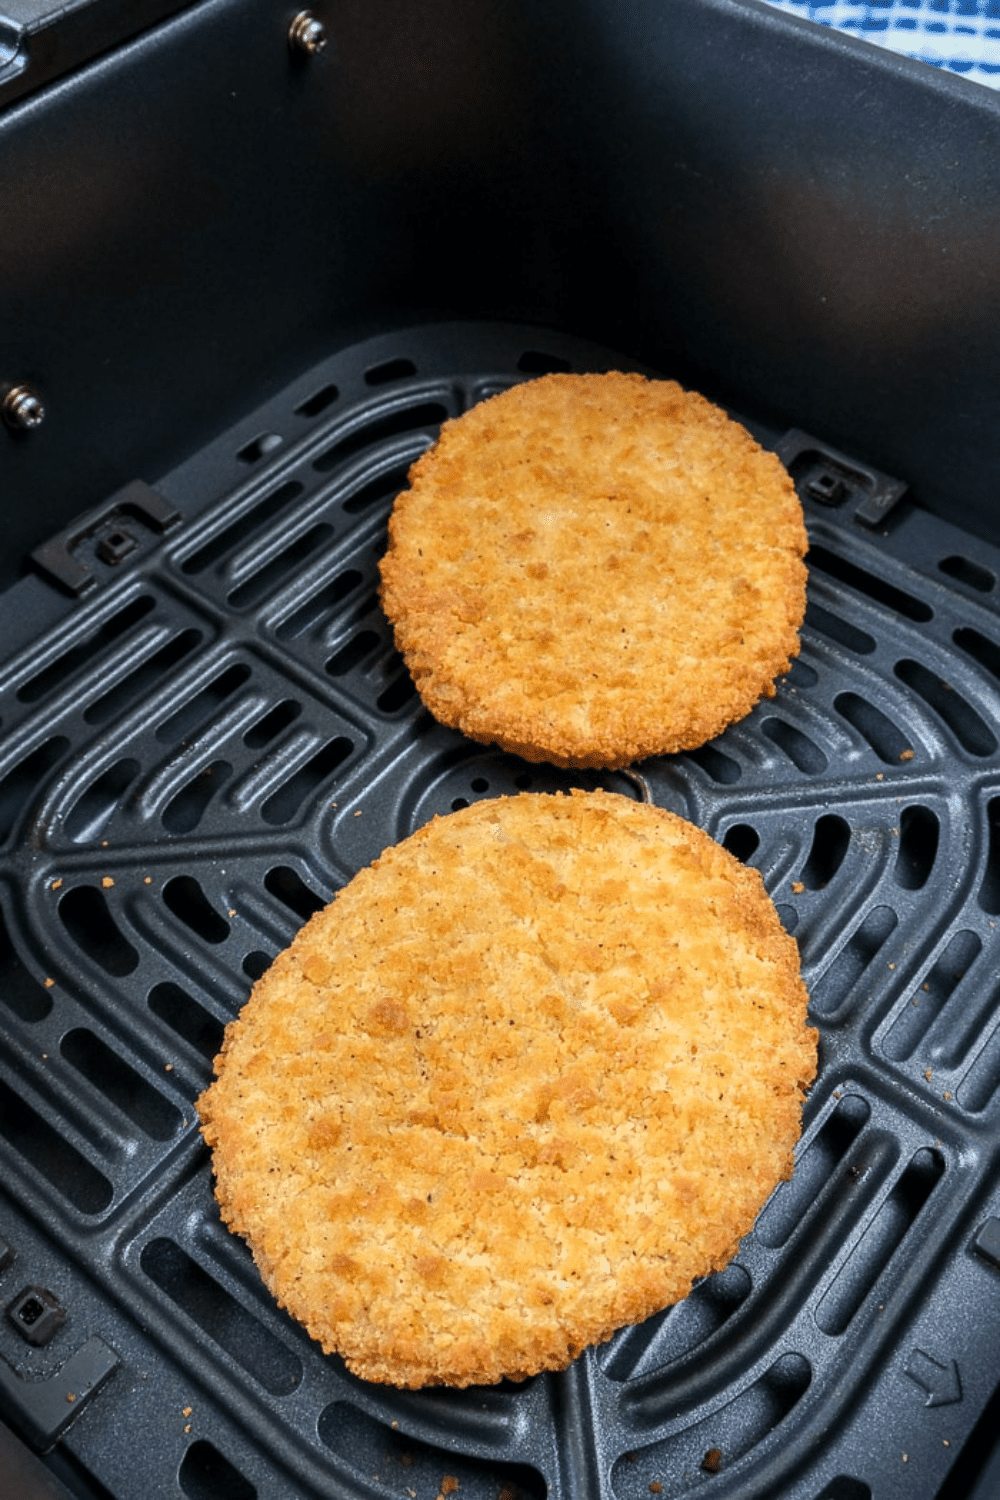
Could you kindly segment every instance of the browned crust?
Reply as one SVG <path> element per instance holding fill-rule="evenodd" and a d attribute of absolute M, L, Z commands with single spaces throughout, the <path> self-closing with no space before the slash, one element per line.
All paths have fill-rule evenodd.
<path fill-rule="evenodd" d="M 580 767 L 619 767 L 651 755 L 696 747 L 751 710 L 797 654 L 805 603 L 805 529 L 795 488 L 778 459 L 710 402 L 670 381 L 649 381 L 635 373 L 552 375 L 516 386 L 443 425 L 439 441 L 410 468 L 410 488 L 398 497 L 389 524 L 389 549 L 381 564 L 383 605 L 423 702 L 441 722 L 533 760 Z"/>
<path fill-rule="evenodd" d="M 262 1275 L 279 1302 L 363 1378 L 406 1386 L 483 1383 L 563 1367 L 584 1347 L 688 1294 L 693 1279 L 725 1265 L 776 1183 L 790 1173 L 804 1095 L 817 1061 L 795 944 L 784 931 L 760 879 L 699 830 L 666 811 L 601 792 L 560 797 L 529 795 L 481 803 L 427 825 L 356 876 L 275 961 L 227 1032 L 214 1082 L 198 1102 L 225 1222 L 247 1238 Z"/>

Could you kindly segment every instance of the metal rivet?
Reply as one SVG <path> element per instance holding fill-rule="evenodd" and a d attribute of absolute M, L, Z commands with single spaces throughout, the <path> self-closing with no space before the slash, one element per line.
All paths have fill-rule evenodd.
<path fill-rule="evenodd" d="M 26 430 L 38 427 L 44 420 L 46 413 L 45 408 L 38 394 L 26 384 L 19 384 L 8 389 L 0 404 L 0 411 L 5 422 L 12 428 Z"/>
<path fill-rule="evenodd" d="M 294 18 L 289 29 L 288 38 L 291 47 L 310 56 L 317 54 L 324 48 L 327 42 L 326 28 L 309 10 L 303 10 Z"/>

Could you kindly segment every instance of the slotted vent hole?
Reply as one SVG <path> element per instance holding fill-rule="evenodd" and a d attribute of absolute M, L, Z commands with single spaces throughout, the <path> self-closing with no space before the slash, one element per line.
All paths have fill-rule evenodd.
<path fill-rule="evenodd" d="M 845 692 L 838 695 L 834 701 L 835 711 L 861 734 L 882 762 L 889 765 L 899 765 L 911 748 L 908 739 L 889 718 L 867 700 L 852 692 Z"/>
<path fill-rule="evenodd" d="M 883 1051 L 888 1058 L 898 1061 L 912 1056 L 963 977 L 981 952 L 982 941 L 973 931 L 957 932 L 950 940 L 946 948 L 897 1016 L 883 1043 Z"/>
<path fill-rule="evenodd" d="M 688 757 L 712 780 L 721 785 L 733 785 L 739 781 L 742 774 L 740 764 L 709 743 L 687 753 Z"/>
<path fill-rule="evenodd" d="M 822 1331 L 833 1336 L 842 1334 L 872 1291 L 925 1206 L 944 1172 L 944 1159 L 937 1150 L 926 1148 L 917 1152 L 899 1179 L 817 1308 L 816 1321 Z"/>
<path fill-rule="evenodd" d="M 864 1482 L 849 1476 L 842 1475 L 835 1478 L 821 1491 L 815 1500 L 873 1500 L 871 1488 Z"/>
<path fill-rule="evenodd" d="M 64 825 L 67 836 L 74 842 L 81 843 L 96 841 L 111 819 L 122 798 L 139 773 L 141 764 L 133 759 L 124 759 L 109 767 L 80 797 L 67 814 Z"/>
<path fill-rule="evenodd" d="M 351 617 L 352 623 L 359 623 L 368 615 L 379 609 L 379 597 L 377 591 L 373 591 L 358 602 L 353 611 Z"/>
<path fill-rule="evenodd" d="M 245 974 L 254 982 L 260 979 L 269 968 L 273 960 L 273 956 L 258 950 L 256 950 L 246 955 L 241 966 Z"/>
<path fill-rule="evenodd" d="M 786 721 L 774 717 L 766 719 L 761 726 L 762 733 L 775 744 L 798 769 L 807 775 L 819 775 L 825 771 L 828 763 L 826 755 L 812 740 Z"/>
<path fill-rule="evenodd" d="M 153 691 L 161 687 L 164 678 L 200 644 L 203 636 L 198 629 L 190 628 L 179 633 L 107 692 L 87 707 L 83 718 L 92 726 L 103 725 Z"/>
<path fill-rule="evenodd" d="M 310 528 L 250 577 L 229 593 L 227 602 L 233 609 L 242 610 L 254 608 L 273 593 L 292 575 L 301 570 L 304 563 L 334 535 L 333 526 L 321 523 Z"/>
<path fill-rule="evenodd" d="M 9 930 L 5 914 L 0 908 L 0 1000 L 17 1016 L 23 1021 L 35 1023 L 45 1019 L 52 1009 L 51 993 L 24 966 L 17 952 Z"/>
<path fill-rule="evenodd" d="M 842 1098 L 796 1164 L 792 1179 L 780 1186 L 759 1218 L 754 1231 L 763 1244 L 775 1248 L 785 1244 L 797 1226 L 807 1215 L 827 1184 L 831 1182 L 870 1117 L 870 1106 L 861 1096 L 849 1095 Z"/>
<path fill-rule="evenodd" d="M 805 625 L 855 654 L 866 655 L 872 654 L 876 648 L 876 642 L 872 636 L 828 610 L 811 601 L 807 605 L 805 617 Z"/>
<path fill-rule="evenodd" d="M 303 485 L 297 481 L 289 481 L 263 498 L 181 563 L 182 572 L 190 576 L 204 571 L 259 534 L 296 499 L 303 493 Z"/>
<path fill-rule="evenodd" d="M 411 377 L 417 374 L 417 367 L 413 361 L 407 357 L 400 356 L 380 363 L 371 367 L 365 371 L 365 382 L 370 386 L 381 386 L 400 379 Z"/>
<path fill-rule="evenodd" d="M 296 414 L 304 417 L 313 418 L 329 408 L 339 398 L 339 391 L 336 385 L 331 383 L 323 386 L 301 403 L 294 409 Z"/>
<path fill-rule="evenodd" d="M 292 640 L 326 625 L 341 602 L 351 594 L 363 581 L 363 575 L 358 569 L 352 568 L 341 573 L 284 620 L 276 629 L 276 635 L 279 640 Z"/>
<path fill-rule="evenodd" d="M 181 1115 L 175 1107 L 147 1082 L 98 1036 L 87 1028 L 77 1028 L 66 1034 L 60 1044 L 62 1055 L 81 1075 L 140 1130 L 152 1139 L 163 1141 L 170 1139 L 180 1127 Z"/>
<path fill-rule="evenodd" d="M 214 1445 L 203 1438 L 192 1443 L 186 1451 L 178 1472 L 178 1483 L 186 1500 L 256 1500 L 257 1489 Z"/>
<path fill-rule="evenodd" d="M 362 630 L 355 635 L 326 662 L 325 669 L 330 677 L 338 678 L 346 675 L 360 665 L 381 643 L 381 638 L 377 632 L 370 630 Z"/>
<path fill-rule="evenodd" d="M 1000 645 L 972 628 L 961 628 L 954 631 L 952 639 L 959 649 L 988 671 L 994 677 L 1000 680 Z"/>
<path fill-rule="evenodd" d="M 968 984 L 963 985 L 962 994 L 940 1023 L 934 1027 L 928 1039 L 927 1055 L 934 1067 L 954 1070 L 968 1060 L 997 1021 L 1000 988 L 996 982 L 995 968 L 992 973 L 984 962 L 974 973 Z"/>
<path fill-rule="evenodd" d="M 845 1003 L 899 922 L 896 912 L 891 907 L 882 906 L 872 908 L 826 972 L 813 987 L 811 1001 L 814 1014 L 821 1016 L 831 1015 Z"/>
<path fill-rule="evenodd" d="M 423 402 L 396 407 L 387 414 L 358 425 L 315 460 L 312 467 L 320 472 L 329 472 L 346 459 L 368 447 L 406 433 L 440 426 L 451 414 L 446 406 L 439 402 Z"/>
<path fill-rule="evenodd" d="M 642 1324 L 625 1329 L 610 1344 L 606 1372 L 610 1378 L 621 1381 L 631 1380 L 665 1367 L 703 1344 L 724 1325 L 746 1300 L 752 1289 L 751 1278 L 744 1268 L 732 1263 L 722 1271 L 711 1275 L 696 1284 L 687 1298 Z"/>
<path fill-rule="evenodd" d="M 378 1421 L 349 1402 L 337 1401 L 329 1403 L 319 1415 L 317 1430 L 323 1444 L 364 1475 L 377 1476 L 380 1492 L 394 1496 L 412 1495 L 433 1497 L 441 1493 L 443 1476 L 447 1474 L 457 1481 L 453 1500 L 496 1500 L 501 1495 L 513 1500 L 544 1500 L 548 1492 L 542 1476 L 529 1466 L 491 1458 L 477 1458 L 449 1448 L 439 1448 Z M 477 1436 L 474 1417 L 463 1422 L 463 1429 L 471 1420 L 472 1432 Z M 488 1431 L 487 1442 L 496 1440 L 492 1430 Z"/>
<path fill-rule="evenodd" d="M 277 866 L 268 871 L 264 879 L 265 888 L 304 922 L 327 904 L 322 898 L 309 888 L 294 869 L 288 866 Z"/>
<path fill-rule="evenodd" d="M 1000 911 L 1000 798 L 992 798 L 987 806 L 987 848 L 986 859 L 982 882 L 978 894 L 978 901 L 981 908 L 990 915 L 997 915 Z"/>
<path fill-rule="evenodd" d="M 284 826 L 297 815 L 302 806 L 349 756 L 354 748 L 352 742 L 340 735 L 327 743 L 288 779 L 262 806 L 261 815 L 271 826 Z"/>
<path fill-rule="evenodd" d="M 843 818 L 835 814 L 825 814 L 817 820 L 809 855 L 799 878 L 807 889 L 820 890 L 826 887 L 840 868 L 848 852 L 851 834 L 849 825 Z"/>
<path fill-rule="evenodd" d="M 198 826 L 219 790 L 231 777 L 234 768 L 227 762 L 218 760 L 204 767 L 183 787 L 175 795 L 163 810 L 161 820 L 165 829 L 173 835 L 188 834 Z"/>
<path fill-rule="evenodd" d="M 793 658 L 788 671 L 781 680 L 783 685 L 793 687 L 797 690 L 805 690 L 815 686 L 819 679 L 816 670 L 803 660 L 801 656 Z"/>
<path fill-rule="evenodd" d="M 262 749 L 272 742 L 301 715 L 302 709 L 300 702 L 290 699 L 284 699 L 271 709 L 244 733 L 243 739 L 246 746 L 251 749 Z"/>
<path fill-rule="evenodd" d="M 748 862 L 760 846 L 760 836 L 752 826 L 747 824 L 733 824 L 727 831 L 722 840 L 724 847 L 744 864 Z"/>
<path fill-rule="evenodd" d="M 962 583 L 982 593 L 989 593 L 996 586 L 996 577 L 991 571 L 964 556 L 955 554 L 941 560 L 938 565 L 940 571 Z"/>
<path fill-rule="evenodd" d="M 880 605 L 914 622 L 923 623 L 933 619 L 933 609 L 923 601 L 874 574 L 819 545 L 812 545 L 809 551 L 809 565 L 860 593 Z"/>
<path fill-rule="evenodd" d="M 169 910 L 186 926 L 199 937 L 215 946 L 225 942 L 230 932 L 229 924 L 219 914 L 207 899 L 201 886 L 194 877 L 185 875 L 172 878 L 163 888 L 163 899 Z"/>
<path fill-rule="evenodd" d="M 113 1200 L 113 1188 L 107 1178 L 100 1172 L 65 1139 L 65 1133 L 52 1127 L 27 1102 L 0 1080 L 0 1136 L 21 1155 L 29 1167 L 67 1199 L 81 1213 L 92 1215 L 102 1212 Z"/>
<path fill-rule="evenodd" d="M 517 369 L 523 373 L 531 375 L 541 375 L 553 373 L 568 373 L 572 370 L 571 362 L 567 359 L 544 350 L 531 349 L 523 351 L 517 362 Z"/>
<path fill-rule="evenodd" d="M 142 1250 L 140 1261 L 143 1272 L 204 1334 L 222 1348 L 261 1386 L 275 1396 L 288 1395 L 300 1384 L 303 1366 L 297 1356 L 276 1338 L 244 1307 L 174 1240 L 162 1237 L 150 1241 Z"/>
<path fill-rule="evenodd" d="M 355 515 L 378 506 L 384 506 L 388 510 L 395 498 L 405 487 L 409 468 L 408 464 L 373 479 L 347 497 L 343 503 L 343 510 L 349 514 Z"/>
<path fill-rule="evenodd" d="M 684 1490 L 719 1471 L 722 1476 L 744 1455 L 756 1447 L 787 1418 L 811 1384 L 812 1371 L 808 1360 L 796 1353 L 784 1353 L 760 1378 L 740 1392 L 732 1401 L 658 1442 L 618 1459 L 612 1473 L 612 1489 L 619 1500 L 647 1500 L 664 1475 L 692 1476 Z M 671 1494 L 681 1493 L 676 1487 L 671 1487 Z"/>
<path fill-rule="evenodd" d="M 237 459 L 246 464 L 253 465 L 282 446 L 283 438 L 270 430 L 260 434 L 239 449 L 236 454 Z"/>
<path fill-rule="evenodd" d="M 995 1096 L 1000 1085 L 1000 1028 L 993 1031 L 986 1044 L 978 1054 L 970 1070 L 962 1081 L 958 1091 L 958 1100 L 963 1109 L 974 1113 L 984 1110 Z"/>
<path fill-rule="evenodd" d="M 211 1061 L 221 1049 L 224 1035 L 224 1024 L 173 982 L 166 981 L 153 987 L 148 996 L 148 1004 L 151 1011 L 203 1057 Z"/>
<path fill-rule="evenodd" d="M 913 890 L 922 889 L 930 877 L 936 859 L 940 834 L 939 820 L 931 810 L 921 805 L 911 805 L 904 809 L 900 817 L 898 850 L 894 874 L 896 882 L 904 889 Z"/>
<path fill-rule="evenodd" d="M 951 731 L 965 750 L 978 757 L 988 757 L 997 750 L 997 741 L 988 727 L 968 702 L 946 682 L 918 662 L 904 659 L 895 664 L 895 675 L 932 708 Z"/>
<path fill-rule="evenodd" d="M 0 842 L 9 837 L 17 821 L 35 799 L 48 775 L 69 748 L 69 740 L 62 736 L 53 736 L 35 748 L 6 773 L 0 783 Z"/>
<path fill-rule="evenodd" d="M 103 891 L 95 886 L 84 884 L 69 889 L 60 899 L 57 910 L 67 934 L 90 959 L 114 977 L 123 977 L 133 972 L 139 963 L 139 955 L 114 920 Z"/>
<path fill-rule="evenodd" d="M 125 635 L 155 607 L 155 598 L 143 594 L 132 601 L 124 608 L 113 615 L 42 671 L 24 683 L 17 691 L 17 698 L 24 703 L 34 703 L 49 695 L 79 671 L 92 668 L 103 651 Z"/>
<path fill-rule="evenodd" d="M 391 714 L 397 712 L 408 704 L 416 696 L 416 688 L 408 671 L 404 670 L 379 694 L 375 705 L 382 713 Z"/>
<path fill-rule="evenodd" d="M 234 663 L 214 678 L 156 728 L 156 738 L 159 743 L 172 744 L 192 736 L 217 711 L 219 707 L 245 684 L 251 676 L 251 669 L 246 663 Z"/>

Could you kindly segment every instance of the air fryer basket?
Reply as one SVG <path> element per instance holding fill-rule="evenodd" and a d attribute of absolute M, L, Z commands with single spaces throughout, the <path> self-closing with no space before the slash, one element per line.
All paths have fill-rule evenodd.
<path fill-rule="evenodd" d="M 615 1500 L 696 1490 L 749 1500 L 984 1500 L 991 1493 L 1000 1323 L 1000 1019 L 995 975 L 1000 897 L 1000 472 L 995 431 L 1000 395 L 1000 98 L 740 0 L 554 0 L 551 5 L 343 0 L 318 58 L 288 48 L 288 13 L 263 0 L 151 0 L 129 18 L 100 0 L 76 7 L 0 3 L 0 399 L 18 381 L 38 391 L 47 413 L 37 431 L 0 430 L 0 625 L 0 1417 L 0 1488 L 105 1500 L 284 1500 L 288 1497 Z M 703 750 L 642 765 L 654 801 L 690 817 L 760 871 L 800 949 L 822 1047 L 794 1178 L 777 1190 L 732 1264 L 676 1307 L 581 1357 L 566 1373 L 488 1389 L 402 1393 L 357 1381 L 275 1308 L 241 1242 L 221 1227 L 193 1109 L 227 1021 L 294 930 L 357 869 L 433 815 L 482 797 L 583 785 L 640 795 L 629 775 L 561 772 L 478 747 L 428 718 L 396 653 L 374 591 L 389 505 L 444 418 L 532 374 L 613 367 L 674 376 L 726 405 L 790 467 L 810 525 L 810 599 L 801 654 L 774 697 Z"/>
<path fill-rule="evenodd" d="M 994 975 L 1000 902 L 1000 554 L 899 501 L 899 485 L 800 433 L 756 433 L 776 445 L 800 483 L 811 531 L 810 599 L 801 655 L 773 698 L 703 750 L 643 765 L 655 801 L 690 817 L 759 869 L 800 949 L 823 1046 L 794 1179 L 775 1193 L 734 1262 L 674 1309 L 584 1355 L 567 1373 L 489 1389 L 403 1393 L 358 1382 L 276 1309 L 242 1244 L 220 1225 L 192 1102 L 209 1077 L 222 1030 L 272 956 L 352 872 L 432 816 L 482 797 L 585 785 L 638 795 L 627 776 L 530 766 L 435 725 L 420 705 L 376 601 L 377 565 L 391 501 L 443 418 L 533 372 L 618 366 L 623 357 L 552 333 L 509 325 L 447 324 L 377 337 L 328 360 L 154 487 L 133 485 L 40 552 L 41 573 L 77 601 L 5 666 L 1 786 L 4 1027 L 0 1061 L 7 1320 L 0 1334 L 6 1412 L 33 1443 L 117 1496 L 437 1495 L 450 1475 L 462 1496 L 672 1496 L 710 1481 L 716 1494 L 838 1499 L 934 1495 L 994 1390 L 1000 1318 L 1000 1190 L 996 1185 L 1000 1057 Z"/>

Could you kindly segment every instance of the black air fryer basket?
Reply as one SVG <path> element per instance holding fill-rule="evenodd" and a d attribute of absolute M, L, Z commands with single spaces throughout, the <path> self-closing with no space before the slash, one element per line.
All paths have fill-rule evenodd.
<path fill-rule="evenodd" d="M 418 1500 L 624 1500 L 698 1492 L 744 1500 L 986 1500 L 1000 1492 L 1000 1180 L 1000 101 L 987 91 L 742 0 L 555 0 L 551 5 L 350 0 L 303 15 L 256 0 L 78 4 L 0 0 L 0 583 L 0 1496 L 107 1500 Z M 612 368 L 672 376 L 723 404 L 785 461 L 802 496 L 811 537 L 809 601 L 801 654 L 771 700 L 703 749 L 642 765 L 653 800 L 690 818 L 759 870 L 800 950 L 822 1048 L 793 1180 L 777 1189 L 732 1264 L 670 1310 L 586 1353 L 565 1373 L 498 1387 L 404 1393 L 359 1382 L 275 1307 L 242 1243 L 221 1226 L 194 1109 L 226 1025 L 279 948 L 357 869 L 436 814 L 496 795 L 584 786 L 641 795 L 635 776 L 534 767 L 437 726 L 421 707 L 375 596 L 389 506 L 444 419 L 534 374 Z"/>

